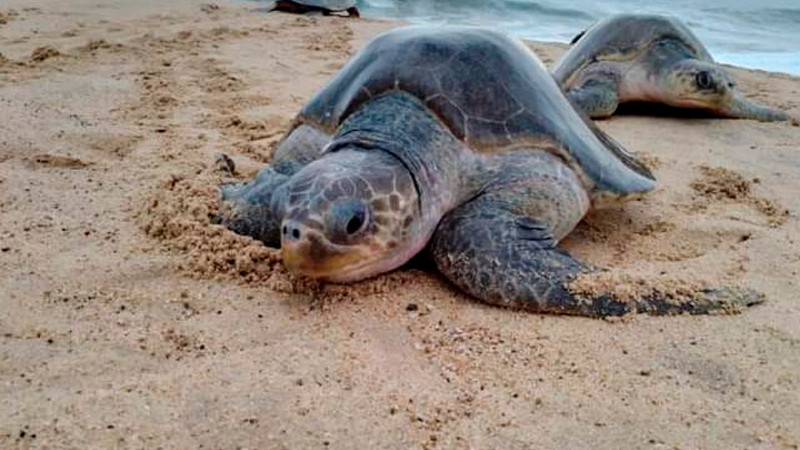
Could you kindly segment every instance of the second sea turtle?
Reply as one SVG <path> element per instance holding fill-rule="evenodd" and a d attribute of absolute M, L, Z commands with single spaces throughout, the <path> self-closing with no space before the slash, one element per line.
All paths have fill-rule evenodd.
<path fill-rule="evenodd" d="M 660 15 L 620 14 L 600 21 L 575 38 L 571 47 L 553 69 L 554 76 L 575 105 L 593 118 L 604 118 L 613 115 L 619 104 L 630 102 L 647 102 L 660 103 L 679 108 L 703 109 L 717 116 L 773 121 L 789 120 L 787 112 L 748 100 L 737 88 L 734 80 L 722 66 L 714 62 L 713 58 L 689 28 L 677 19 Z"/>

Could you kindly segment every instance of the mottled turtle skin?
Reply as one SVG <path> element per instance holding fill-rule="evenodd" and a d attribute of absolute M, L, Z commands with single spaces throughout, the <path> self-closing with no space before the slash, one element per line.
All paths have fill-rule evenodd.
<path fill-rule="evenodd" d="M 355 0 L 278 0 L 274 2 L 273 10 L 303 14 L 311 12 L 318 12 L 326 15 L 335 12 L 347 12 L 350 17 L 361 17 L 356 5 Z"/>
<path fill-rule="evenodd" d="M 553 74 L 570 99 L 592 118 L 605 118 L 614 114 L 619 104 L 630 102 L 649 102 L 666 104 L 678 108 L 702 109 L 715 116 L 773 121 L 788 120 L 790 115 L 782 111 L 747 100 L 738 90 L 734 81 L 723 67 L 717 64 L 695 35 L 679 19 L 655 15 L 622 14 L 600 21 L 574 39 L 571 47 L 553 69 Z"/>
<path fill-rule="evenodd" d="M 358 53 L 301 111 L 268 165 L 249 183 L 223 185 L 221 222 L 231 229 L 282 249 L 283 262 L 290 271 L 312 278 L 335 282 L 355 281 L 395 269 L 426 249 L 445 278 L 470 295 L 492 304 L 541 312 L 599 316 L 644 311 L 653 313 L 704 312 L 720 308 L 719 293 L 747 304 L 753 297 L 725 290 L 704 292 L 692 302 L 676 305 L 657 298 L 621 303 L 604 294 L 591 298 L 573 295 L 567 287 L 572 278 L 593 269 L 555 246 L 575 226 L 591 206 L 644 194 L 655 186 L 651 173 L 580 114 L 572 106 L 536 57 L 518 41 L 488 30 L 457 27 L 407 27 L 382 34 Z"/>

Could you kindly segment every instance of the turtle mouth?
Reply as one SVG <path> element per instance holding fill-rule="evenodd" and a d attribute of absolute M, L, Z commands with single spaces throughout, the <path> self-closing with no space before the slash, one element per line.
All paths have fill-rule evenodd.
<path fill-rule="evenodd" d="M 289 271 L 306 277 L 323 281 L 338 282 L 356 281 L 369 276 L 368 270 L 375 260 L 375 255 L 368 247 L 361 245 L 341 245 L 333 244 L 317 232 L 311 231 L 305 233 L 305 237 L 300 240 L 290 240 L 284 239 L 281 246 L 282 259 L 285 266 Z"/>
<path fill-rule="evenodd" d="M 723 105 L 725 102 L 720 99 L 710 99 L 701 95 L 683 95 L 676 99 L 669 100 L 665 102 L 672 107 L 703 110 L 707 111 L 712 114 L 716 112 L 718 116 L 723 109 Z"/>

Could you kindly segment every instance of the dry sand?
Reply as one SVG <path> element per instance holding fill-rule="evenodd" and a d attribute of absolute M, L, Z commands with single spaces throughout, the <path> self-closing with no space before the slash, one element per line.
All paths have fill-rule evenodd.
<path fill-rule="evenodd" d="M 0 6 L 0 390 L 0 448 L 399 448 L 797 448 L 800 441 L 800 226 L 800 127 L 794 124 L 691 118 L 618 116 L 599 125 L 646 160 L 661 181 L 655 194 L 641 201 L 589 215 L 563 246 L 595 264 L 612 268 L 608 279 L 636 283 L 663 278 L 718 285 L 739 284 L 765 292 L 768 302 L 739 315 L 655 318 L 638 316 L 616 321 L 536 315 L 487 307 L 455 291 L 423 266 L 405 269 L 352 287 L 326 287 L 294 280 L 283 271 L 276 252 L 208 224 L 217 182 L 227 177 L 213 163 L 218 152 L 230 153 L 244 179 L 264 163 L 296 110 L 371 37 L 397 23 L 258 13 L 247 3 L 138 0 L 4 0 Z M 770 73 L 732 70 L 748 95 L 800 116 L 800 79 Z M 531 43 L 545 62 L 552 63 L 564 46 Z"/>

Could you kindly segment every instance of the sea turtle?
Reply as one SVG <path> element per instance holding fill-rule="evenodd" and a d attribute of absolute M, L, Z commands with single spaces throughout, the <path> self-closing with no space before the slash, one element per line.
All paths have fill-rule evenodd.
<path fill-rule="evenodd" d="M 572 46 L 556 65 L 552 72 L 572 101 L 592 118 L 604 118 L 613 114 L 619 104 L 632 101 L 661 103 L 680 108 L 702 109 L 719 116 L 770 121 L 789 120 L 789 115 L 782 111 L 747 100 L 737 88 L 736 84 L 724 68 L 715 62 L 709 53 L 691 31 L 678 19 L 656 15 L 621 14 L 600 21 L 573 39 Z"/>
<path fill-rule="evenodd" d="M 283 263 L 291 272 L 336 283 L 359 280 L 398 268 L 427 247 L 439 271 L 459 288 L 484 302 L 535 311 L 595 316 L 623 314 L 634 310 L 664 313 L 680 311 L 703 312 L 720 307 L 719 293 L 730 297 L 730 290 L 701 292 L 695 300 L 678 306 L 658 297 L 623 303 L 603 294 L 590 299 L 572 294 L 566 285 L 574 276 L 593 269 L 555 246 L 580 221 L 591 205 L 640 196 L 655 187 L 652 173 L 573 108 L 538 59 L 519 42 L 497 32 L 467 27 L 406 27 L 384 33 L 367 45 L 301 110 L 289 132 L 278 145 L 271 162 L 251 182 L 222 185 L 219 221 L 230 229 L 282 249 Z"/>
<path fill-rule="evenodd" d="M 332 13 L 345 12 L 352 17 L 361 17 L 356 5 L 356 0 L 278 0 L 273 3 L 272 10 L 282 11 L 301 14 L 312 12 L 316 12 L 328 15 Z"/>

